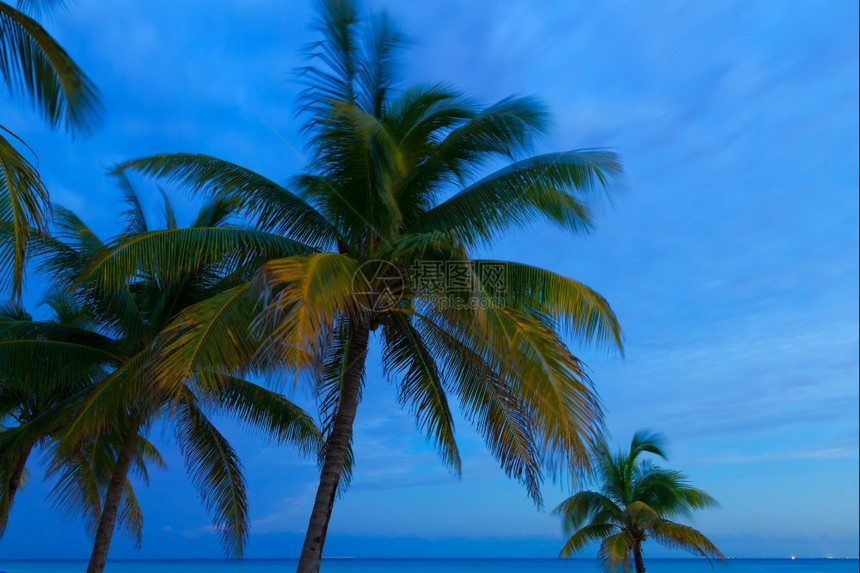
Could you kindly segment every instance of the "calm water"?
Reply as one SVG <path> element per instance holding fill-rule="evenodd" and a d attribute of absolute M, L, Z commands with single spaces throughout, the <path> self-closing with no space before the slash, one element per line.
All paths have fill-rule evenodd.
<path fill-rule="evenodd" d="M 392 559 L 382 560 L 360 559 L 324 560 L 321 573 L 429 573 L 433 572 L 454 573 L 536 573 L 553 572 L 596 573 L 600 570 L 595 560 L 587 559 L 556 560 L 552 559 Z M 711 569 L 706 561 L 695 559 L 652 559 L 645 562 L 648 573 L 704 573 L 712 571 L 730 573 L 858 573 L 858 559 L 849 559 L 735 559 Z M 295 570 L 296 560 L 246 560 L 238 563 L 219 560 L 129 560 L 108 562 L 107 573 L 291 573 Z M 86 561 L 17 561 L 0 559 L 0 573 L 80 573 L 86 569 Z"/>

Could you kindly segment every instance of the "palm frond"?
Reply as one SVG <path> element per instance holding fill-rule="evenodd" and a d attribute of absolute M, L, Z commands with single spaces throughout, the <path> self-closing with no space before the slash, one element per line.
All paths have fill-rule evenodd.
<path fill-rule="evenodd" d="M 364 293 L 355 287 L 359 271 L 358 263 L 354 258 L 336 253 L 321 253 L 271 260 L 265 264 L 256 282 L 259 290 L 264 293 L 263 311 L 255 321 L 255 326 L 272 335 L 266 352 L 300 368 L 312 367 L 333 330 L 336 317 L 360 312 L 364 309 L 374 308 L 371 293 Z"/>
<path fill-rule="evenodd" d="M 25 441 L 16 448 L 0 452 L 0 539 L 2 539 L 8 524 L 9 515 L 16 496 L 21 490 L 26 478 L 26 466 L 35 442 Z M 4 412 L 0 408 L 0 418 L 4 418 Z M 0 427 L 0 436 L 4 432 Z M 19 483 L 14 483 L 16 479 Z"/>
<path fill-rule="evenodd" d="M 67 6 L 68 0 L 17 0 L 16 6 L 18 10 L 37 18 L 43 15 L 52 15 L 63 10 Z"/>
<path fill-rule="evenodd" d="M 109 352 L 89 345 L 59 340 L 48 340 L 28 338 L 0 339 L 0 374 L 1 385 L 11 390 L 46 400 L 51 396 L 67 396 L 76 391 L 101 378 L 107 365 L 117 363 L 117 357 Z"/>
<path fill-rule="evenodd" d="M 148 346 L 136 354 L 127 358 L 114 370 L 71 398 L 72 407 L 65 409 L 74 412 L 74 418 L 64 426 L 61 441 L 65 448 L 74 449 L 75 445 L 87 439 L 87 437 L 103 433 L 114 427 L 119 423 L 132 423 L 133 419 L 128 412 L 138 410 L 142 404 L 151 408 L 159 394 L 151 379 L 151 371 L 147 368 L 152 361 L 154 348 Z M 138 412 L 136 416 L 146 417 L 146 412 Z M 149 396 L 150 402 L 141 399 Z M 151 390 L 153 394 L 147 394 L 146 389 Z"/>
<path fill-rule="evenodd" d="M 75 326 L 70 319 L 71 324 L 67 324 L 60 321 L 36 321 L 26 319 L 22 320 L 11 318 L 0 317 L 0 340 L 28 340 L 63 343 L 99 350 L 103 353 L 102 361 L 120 361 L 119 357 L 112 353 L 115 349 L 115 343 L 113 339 L 92 330 Z M 57 313 L 57 318 L 70 318 L 66 315 L 81 312 L 79 308 L 71 308 L 60 306 L 52 306 L 53 310 Z M 59 295 L 52 302 L 60 302 Z M 65 301 L 70 307 L 72 302 Z"/>
<path fill-rule="evenodd" d="M 495 303 L 488 293 L 481 293 L 484 304 L 478 304 L 476 309 L 458 310 L 454 309 L 439 313 L 450 324 L 458 323 L 457 329 L 487 356 L 493 356 L 506 382 L 518 388 L 519 397 L 533 413 L 535 428 L 540 438 L 544 465 L 554 471 L 574 471 L 584 476 L 590 471 L 592 453 L 603 432 L 603 417 L 599 399 L 580 361 L 568 349 L 551 327 L 551 322 L 547 316 L 536 313 L 531 314 Z"/>
<path fill-rule="evenodd" d="M 236 207 L 255 221 L 259 229 L 280 235 L 316 248 L 326 248 L 334 245 L 339 234 L 324 217 L 304 201 L 283 187 L 252 171 L 232 163 L 211 156 L 196 154 L 163 154 L 138 159 L 126 162 L 117 167 L 118 171 L 134 171 L 148 177 L 160 178 L 168 182 L 177 184 L 191 193 L 202 193 L 235 202 Z"/>
<path fill-rule="evenodd" d="M 120 531 L 124 536 L 132 541 L 136 549 L 140 549 L 142 543 L 143 523 L 143 514 L 139 504 L 132 485 L 130 481 L 126 479 L 117 516 L 117 520 Z"/>
<path fill-rule="evenodd" d="M 476 278 L 488 294 L 502 299 L 505 305 L 513 308 L 528 309 L 557 318 L 562 328 L 574 333 L 582 340 L 615 345 L 619 349 L 623 348 L 620 326 L 616 317 L 605 298 L 595 291 L 579 282 L 537 267 L 513 262 L 475 260 Z"/>
<path fill-rule="evenodd" d="M 385 11 L 371 16 L 367 22 L 363 53 L 365 57 L 361 60 L 356 78 L 357 96 L 356 100 L 359 106 L 368 113 L 378 117 L 382 116 L 383 109 L 388 99 L 388 95 L 395 83 L 398 51 L 405 41 L 404 36 Z"/>
<path fill-rule="evenodd" d="M 540 220 L 553 222 L 570 231 L 587 230 L 591 228 L 591 210 L 581 197 L 597 185 L 605 186 L 610 178 L 620 172 L 621 168 L 617 155 L 606 151 L 583 150 L 536 156 L 518 161 L 483 178 L 421 215 L 409 228 L 410 232 L 423 232 L 435 229 L 451 230 L 468 246 L 487 244 L 499 236 L 502 231 L 527 225 Z"/>
<path fill-rule="evenodd" d="M 225 552 L 232 557 L 241 557 L 249 531 L 248 506 L 245 481 L 238 456 L 224 437 L 206 418 L 188 394 L 178 402 L 174 418 L 177 441 L 182 452 L 191 481 L 196 487 L 207 510 L 212 512 L 214 529 L 220 534 Z"/>
<path fill-rule="evenodd" d="M 76 281 L 79 274 L 89 260 L 105 249 L 104 243 L 76 214 L 60 206 L 54 206 L 54 228 L 52 234 L 34 232 L 33 253 L 37 261 L 37 270 L 42 276 L 51 277 L 52 286 L 61 290 L 70 290 Z"/>
<path fill-rule="evenodd" d="M 114 170 L 110 173 L 122 193 L 122 201 L 127 204 L 127 209 L 121 214 L 125 224 L 123 235 L 133 235 L 141 233 L 145 233 L 149 231 L 147 220 L 138 194 L 125 172 L 117 170 Z"/>
<path fill-rule="evenodd" d="M 136 450 L 137 454 L 131 466 L 130 471 L 132 471 L 142 480 L 145 485 L 149 485 L 149 474 L 147 464 L 153 464 L 162 470 L 168 469 L 166 463 L 158 450 L 147 438 L 142 435 L 138 435 L 137 438 Z"/>
<path fill-rule="evenodd" d="M 50 496 L 54 505 L 65 519 L 82 519 L 89 533 L 94 535 L 102 510 L 102 497 L 112 474 L 118 453 L 117 433 L 107 433 L 97 437 L 90 437 L 77 443 L 73 448 L 64 447 L 61 442 L 52 442 L 45 477 L 55 480 Z"/>
<path fill-rule="evenodd" d="M 432 155 L 427 160 L 427 154 L 437 150 L 437 146 L 443 139 L 443 135 L 452 133 L 466 122 L 474 118 L 478 112 L 478 105 L 462 94 L 449 86 L 440 83 L 429 85 L 418 84 L 406 87 L 391 98 L 382 113 L 377 115 L 383 119 L 387 127 L 398 139 L 398 146 L 414 159 L 408 163 L 417 167 L 429 161 L 438 165 L 445 165 L 444 161 L 436 162 Z"/>
<path fill-rule="evenodd" d="M 618 526 L 613 524 L 599 523 L 591 523 L 573 532 L 563 546 L 559 553 L 559 557 L 566 558 L 571 556 L 582 549 L 590 543 L 600 541 L 615 534 L 618 530 Z"/>
<path fill-rule="evenodd" d="M 175 213 L 173 206 L 167 194 L 163 189 L 159 187 L 159 192 L 162 197 L 162 213 L 165 223 L 166 230 L 172 230 L 177 228 L 177 225 Z"/>
<path fill-rule="evenodd" d="M 661 434 L 645 429 L 637 431 L 632 439 L 628 457 L 629 459 L 634 460 L 643 453 L 650 453 L 667 460 L 664 445 L 665 439 Z"/>
<path fill-rule="evenodd" d="M 380 236 L 387 236 L 397 229 L 401 217 L 394 197 L 393 176 L 399 171 L 401 162 L 395 139 L 381 120 L 369 114 L 351 102 L 334 102 L 325 122 L 314 137 L 312 162 L 317 175 L 305 175 L 294 179 L 294 184 L 305 198 L 339 229 L 339 234 L 350 244 L 355 245 L 368 240 L 368 231 Z"/>
<path fill-rule="evenodd" d="M 266 373 L 268 368 L 261 360 L 256 363 L 253 359 L 260 349 L 263 340 L 250 326 L 260 307 L 248 283 L 246 283 L 222 292 L 184 309 L 162 333 L 158 343 L 160 350 L 157 362 L 152 365 L 159 386 L 174 395 L 189 380 L 211 394 L 216 394 L 223 386 L 222 376 L 229 373 L 239 374 L 245 372 Z"/>
<path fill-rule="evenodd" d="M 23 286 L 25 262 L 33 232 L 46 230 L 51 213 L 48 192 L 34 165 L 27 160 L 10 141 L 0 134 L 0 222 L 6 227 L 3 231 L 3 243 L 8 243 L 0 256 L 0 290 L 11 289 L 13 298 L 20 298 Z M 4 22 L 3 10 L 9 8 L 0 2 L 0 47 L 7 41 L 3 33 Z M 2 71 L 4 58 L 0 54 L 0 71 Z"/>
<path fill-rule="evenodd" d="M 216 195 L 200 208 L 196 217 L 191 226 L 194 227 L 219 227 L 228 226 L 231 218 L 236 214 L 238 207 L 237 201 L 226 196 Z"/>
<path fill-rule="evenodd" d="M 629 572 L 630 562 L 629 557 L 634 545 L 634 539 L 628 530 L 623 530 L 615 534 L 605 538 L 600 545 L 598 552 L 598 556 L 606 570 L 614 572 L 621 571 L 625 573 Z"/>
<path fill-rule="evenodd" d="M 710 560 L 715 559 L 726 559 L 725 555 L 703 534 L 691 527 L 666 520 L 664 520 L 650 530 L 651 537 L 663 545 L 676 549 L 680 549 L 700 555 Z"/>
<path fill-rule="evenodd" d="M 0 321 L 10 320 L 13 321 L 33 321 L 32 317 L 21 304 L 15 301 L 8 301 L 5 303 L 0 304 Z"/>
<path fill-rule="evenodd" d="M 297 446 L 300 451 L 307 453 L 317 453 L 322 445 L 322 436 L 309 415 L 282 395 L 246 380 L 235 377 L 222 376 L 222 383 L 218 391 L 212 398 L 215 404 L 251 428 L 260 432 L 262 436 L 279 444 L 291 444 Z"/>
<path fill-rule="evenodd" d="M 323 40 L 309 46 L 307 55 L 312 64 L 297 70 L 306 87 L 299 96 L 298 103 L 301 111 L 308 116 L 303 128 L 307 132 L 325 122 L 332 102 L 353 102 L 355 98 L 355 81 L 360 68 L 360 46 L 356 36 L 355 27 L 359 20 L 356 2 L 352 0 L 319 0 L 317 5 L 319 17 L 313 24 L 313 29 L 322 35 Z"/>
<path fill-rule="evenodd" d="M 92 82 L 38 22 L 6 3 L 0 3 L 0 75 L 12 92 L 28 96 L 51 127 L 63 126 L 72 133 L 87 133 L 98 120 L 99 114 L 98 92 Z"/>
<path fill-rule="evenodd" d="M 400 148 L 411 168 L 399 186 L 397 194 L 404 214 L 404 225 L 410 227 L 426 211 L 435 205 L 439 196 L 449 184 L 464 185 L 493 155 L 502 155 L 513 160 L 520 152 L 529 149 L 534 137 L 545 131 L 547 116 L 546 109 L 533 98 L 510 97 L 483 109 L 467 98 L 445 86 L 411 87 L 394 101 L 386 116 L 386 121 L 401 138 Z"/>
<path fill-rule="evenodd" d="M 118 290 L 139 273 L 157 277 L 162 281 L 177 281 L 209 265 L 215 265 L 228 272 L 252 262 L 310 252 L 306 246 L 293 240 L 254 230 L 234 227 L 194 227 L 162 230 L 122 237 L 116 245 L 104 251 L 88 265 L 81 278 L 85 280 L 93 280 L 108 290 Z"/>
<path fill-rule="evenodd" d="M 64 241 L 76 251 L 86 256 L 91 256 L 105 248 L 105 244 L 99 237 L 77 214 L 59 205 L 55 207 L 54 230 L 53 237 Z"/>
<path fill-rule="evenodd" d="M 432 352 L 441 368 L 443 378 L 450 381 L 457 396 L 466 419 L 473 423 L 484 439 L 492 455 L 497 459 L 505 473 L 523 484 L 531 498 L 540 506 L 542 502 L 540 487 L 543 476 L 541 468 L 542 456 L 539 445 L 536 440 L 536 429 L 531 410 L 518 393 L 517 387 L 506 383 L 497 365 L 488 361 L 469 339 L 442 328 L 434 318 L 415 313 L 417 321 L 416 328 Z"/>
<path fill-rule="evenodd" d="M 87 337 L 96 333 L 96 326 L 91 309 L 82 304 L 73 294 L 58 285 L 51 285 L 44 295 L 40 304 L 46 306 L 50 309 L 50 321 L 62 326 L 76 328 Z M 105 346 L 107 347 L 107 340 Z"/>
<path fill-rule="evenodd" d="M 459 476 L 461 471 L 461 461 L 454 434 L 454 420 L 448 404 L 445 387 L 434 356 L 410 321 L 408 315 L 392 312 L 387 315 L 383 330 L 384 341 L 383 358 L 383 367 L 387 376 L 399 387 L 398 401 L 402 404 L 408 406 L 416 418 L 417 425 L 426 432 L 428 439 L 432 440 L 445 463 Z"/>
<path fill-rule="evenodd" d="M 537 99 L 527 96 L 510 96 L 482 109 L 461 126 L 447 134 L 439 147 L 439 157 L 455 158 L 472 162 L 489 154 L 503 155 L 513 160 L 521 153 L 530 150 L 535 139 L 547 132 L 549 121 L 549 110 Z M 468 172 L 458 171 L 459 176 L 465 176 Z"/>
<path fill-rule="evenodd" d="M 624 522 L 632 529 L 636 531 L 648 531 L 656 523 L 661 519 L 656 509 L 641 500 L 636 500 L 628 505 L 624 510 Z"/>
<path fill-rule="evenodd" d="M 635 496 L 652 506 L 659 511 L 661 516 L 670 517 L 691 515 L 693 510 L 720 506 L 716 500 L 705 491 L 690 486 L 684 474 L 680 472 L 661 468 L 654 468 L 644 473 L 637 480 L 635 486 Z"/>
<path fill-rule="evenodd" d="M 594 523 L 611 523 L 616 524 L 620 522 L 623 511 L 609 498 L 599 493 L 590 491 L 581 491 L 566 499 L 553 510 L 553 515 L 560 516 L 562 520 L 562 528 L 565 534 L 571 535 L 587 521 Z"/>

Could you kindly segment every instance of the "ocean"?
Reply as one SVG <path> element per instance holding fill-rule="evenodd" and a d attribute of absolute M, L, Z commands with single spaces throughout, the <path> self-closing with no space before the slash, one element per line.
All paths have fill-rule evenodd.
<path fill-rule="evenodd" d="M 321 573 L 530 573 L 558 572 L 579 573 L 597 573 L 601 571 L 596 560 L 575 558 L 567 560 L 546 559 L 324 559 Z M 650 559 L 645 561 L 648 573 L 704 573 L 713 571 L 731 573 L 858 573 L 858 559 L 731 559 L 712 568 L 703 559 Z M 244 561 L 206 560 L 114 560 L 109 562 L 105 573 L 293 573 L 297 560 L 271 560 L 249 559 Z M 0 557 L 0 573 L 82 573 L 86 568 L 86 562 L 77 560 L 39 561 L 4 560 Z"/>

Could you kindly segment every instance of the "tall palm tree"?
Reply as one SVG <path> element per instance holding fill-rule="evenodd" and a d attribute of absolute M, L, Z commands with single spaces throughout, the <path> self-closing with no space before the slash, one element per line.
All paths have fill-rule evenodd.
<path fill-rule="evenodd" d="M 641 429 L 634 435 L 628 452 L 611 453 L 605 441 L 599 445 L 596 462 L 597 475 L 602 485 L 600 492 L 588 491 L 579 492 L 563 502 L 554 510 L 554 514 L 561 516 L 564 531 L 569 537 L 560 553 L 560 557 L 568 557 L 592 542 L 600 541 L 599 555 L 608 570 L 629 572 L 631 553 L 637 573 L 645 573 L 642 545 L 649 538 L 665 546 L 686 550 L 710 559 L 725 559 L 724 555 L 708 538 L 692 527 L 675 522 L 673 518 L 689 516 L 693 510 L 717 506 L 717 502 L 704 491 L 691 487 L 683 473 L 653 465 L 649 460 L 639 460 L 641 454 L 650 453 L 665 459 L 662 436 Z"/>
<path fill-rule="evenodd" d="M 25 95 L 52 128 L 63 127 L 73 134 L 85 133 L 97 122 L 99 106 L 97 91 L 93 84 L 63 49 L 29 13 L 36 15 L 62 8 L 64 0 L 18 0 L 15 6 L 0 1 L 0 79 L 14 95 Z M 0 289 L 11 288 L 13 298 L 20 299 L 26 254 L 34 231 L 45 232 L 50 216 L 50 206 L 48 192 L 34 164 L 21 153 L 20 146 L 33 153 L 23 140 L 0 124 L 0 225 L 12 231 L 3 235 L 9 242 L 0 251 Z"/>
<path fill-rule="evenodd" d="M 214 157 L 189 154 L 158 155 L 128 162 L 119 170 L 167 180 L 193 192 L 230 198 L 254 224 L 243 243 L 257 245 L 265 263 L 253 277 L 185 309 L 167 329 L 156 378 L 164 388 L 214 361 L 237 375 L 264 362 L 291 365 L 296 375 L 308 374 L 317 392 L 326 447 L 321 462 L 321 476 L 299 565 L 300 572 L 317 572 L 336 492 L 347 482 L 352 466 L 353 423 L 365 380 L 368 345 L 376 332 L 383 347 L 383 372 L 399 387 L 399 398 L 451 468 L 460 471 L 450 397 L 478 429 L 506 473 L 523 483 L 538 504 L 544 471 L 588 469 L 590 453 L 602 433 L 601 407 L 581 364 L 562 339 L 564 334 L 621 347 L 619 324 L 606 301 L 597 292 L 569 278 L 527 264 L 472 259 L 469 251 L 490 243 L 507 230 L 536 222 L 549 222 L 571 231 L 587 230 L 593 225 L 587 195 L 621 170 L 618 156 L 607 151 L 585 150 L 527 156 L 535 138 L 546 130 L 547 111 L 532 98 L 510 97 L 485 107 L 445 85 L 415 86 L 395 91 L 395 63 L 402 36 L 385 15 L 374 16 L 362 37 L 355 1 L 323 0 L 317 25 L 323 39 L 312 48 L 310 64 L 301 71 L 307 86 L 300 99 L 310 151 L 310 171 L 293 178 L 290 189 L 238 165 Z M 87 276 L 114 289 L 138 272 L 138 261 L 156 261 L 160 276 L 171 280 L 182 275 L 194 260 L 227 249 L 224 237 L 203 233 L 174 244 L 171 240 L 132 243 L 87 268 Z M 278 255 L 262 246 L 279 241 L 295 250 L 288 256 Z M 483 167 L 502 158 L 507 166 L 480 177 Z"/>
<path fill-rule="evenodd" d="M 75 301 L 85 307 L 111 352 L 101 358 L 103 375 L 47 412 L 0 435 L 0 458 L 20 459 L 26 445 L 39 440 L 51 442 L 54 460 L 48 471 L 59 480 L 54 492 L 62 508 L 84 514 L 95 540 L 87 573 L 100 573 L 104 568 L 112 535 L 118 519 L 128 533 L 140 538 L 140 512 L 127 476 L 135 467 L 145 479 L 145 462 L 163 462 L 143 435 L 159 416 L 173 426 L 190 475 L 206 506 L 214 515 L 214 523 L 229 554 L 240 557 L 248 532 L 247 503 L 241 465 L 233 449 L 206 416 L 207 411 L 226 411 L 280 443 L 295 443 L 305 450 L 315 450 L 319 434 L 309 417 L 284 397 L 219 369 L 217 364 L 202 365 L 199 373 L 188 373 L 169 393 L 148 383 L 157 355 L 157 340 L 160 330 L 184 307 L 215 294 L 240 273 L 244 258 L 234 265 L 222 259 L 215 264 L 199 261 L 182 276 L 172 281 L 142 267 L 129 282 L 117 289 L 105 289 L 82 277 L 82 271 L 95 260 L 128 244 L 178 232 L 170 203 L 164 201 L 168 228 L 150 231 L 134 190 L 121 178 L 129 207 L 125 232 L 105 244 L 72 213 L 58 208 L 59 236 L 65 240 L 46 238 L 43 268 L 56 282 L 57 288 L 73 294 Z M 190 229 L 231 230 L 228 220 L 232 210 L 229 201 L 216 200 L 203 208 Z M 0 353 L 2 372 L 18 372 L 37 350 L 36 335 L 17 341 L 18 353 Z M 75 348 L 66 353 L 66 362 L 78 365 L 87 360 L 86 354 Z M 62 371 L 43 373 L 49 381 L 62 376 Z M 219 380 L 217 387 L 200 382 L 205 377 Z M 123 388 L 120 401 L 112 402 L 116 388 Z M 0 333 L 13 331 L 14 325 L 8 322 Z M 115 406 L 108 410 L 101 407 L 106 401 Z"/>

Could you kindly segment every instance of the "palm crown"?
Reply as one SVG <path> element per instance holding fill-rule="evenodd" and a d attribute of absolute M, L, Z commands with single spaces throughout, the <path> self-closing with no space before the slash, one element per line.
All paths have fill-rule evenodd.
<path fill-rule="evenodd" d="M 202 376 L 188 375 L 168 389 L 154 386 L 148 381 L 158 361 L 156 341 L 163 329 L 180 310 L 231 286 L 230 276 L 241 273 L 246 260 L 212 262 L 201 260 L 174 281 L 143 264 L 125 284 L 110 289 L 86 274 L 87 269 L 102 258 L 137 242 L 177 231 L 173 209 L 165 198 L 166 229 L 149 229 L 136 194 L 126 179 L 119 177 L 128 207 L 124 232 L 104 243 L 76 215 L 58 208 L 58 237 L 43 237 L 40 242 L 41 269 L 53 279 L 55 300 L 63 303 L 60 323 L 31 321 L 11 315 L 0 322 L 0 398 L 8 396 L 7 411 L 26 412 L 26 416 L 17 416 L 19 425 L 0 433 L 0 459 L 4 460 L 0 496 L 0 526 L 4 523 L 28 455 L 36 443 L 46 444 L 52 452 L 49 474 L 58 480 L 53 492 L 56 502 L 69 513 L 83 515 L 96 539 L 88 572 L 102 571 L 115 522 L 139 541 L 142 517 L 128 475 L 131 470 L 146 480 L 146 463 L 164 464 L 156 450 L 144 437 L 148 428 L 159 416 L 172 425 L 190 476 L 208 510 L 229 554 L 241 556 L 249 526 L 245 484 L 236 452 L 207 417 L 207 412 L 227 412 L 278 442 L 294 442 L 307 451 L 318 449 L 318 432 L 309 416 L 282 396 L 246 380 L 206 366 L 200 368 L 219 383 L 216 387 L 200 382 Z M 190 228 L 230 231 L 231 202 L 219 198 L 204 206 Z"/>
<path fill-rule="evenodd" d="M 693 510 L 716 506 L 717 502 L 704 491 L 691 487 L 683 473 L 653 465 L 651 461 L 638 459 L 642 454 L 651 453 L 665 459 L 661 436 L 640 429 L 634 436 L 628 452 L 611 453 L 605 441 L 598 447 L 596 464 L 597 478 L 601 484 L 601 492 L 587 491 L 580 492 L 562 502 L 553 512 L 561 517 L 564 531 L 569 537 L 559 555 L 568 557 L 592 542 L 600 542 L 599 556 L 609 570 L 629 570 L 631 554 L 638 573 L 643 573 L 642 544 L 649 538 L 669 547 L 691 551 L 709 559 L 724 557 L 717 547 L 701 533 L 691 527 L 672 521 L 676 517 L 688 517 Z"/>
<path fill-rule="evenodd" d="M 547 111 L 532 98 L 512 97 L 485 107 L 444 85 L 415 86 L 394 90 L 395 62 L 402 36 L 384 15 L 374 17 L 362 38 L 355 3 L 343 0 L 321 1 L 317 28 L 324 38 L 311 48 L 311 64 L 301 71 L 307 86 L 300 99 L 312 168 L 285 187 L 245 168 L 214 157 L 188 154 L 157 155 L 125 163 L 119 170 L 165 179 L 194 192 L 229 198 L 254 225 L 227 236 L 213 229 L 188 230 L 169 236 L 144 238 L 113 251 L 89 267 L 86 275 L 115 288 L 152 260 L 163 278 L 176 279 L 198 261 L 243 258 L 261 263 L 258 271 L 212 297 L 186 308 L 165 331 L 157 380 L 168 387 L 192 374 L 208 380 L 205 364 L 237 375 L 274 363 L 310 376 L 318 395 L 326 444 L 321 477 L 300 571 L 317 569 L 335 491 L 351 466 L 352 423 L 365 379 L 365 360 L 371 332 L 380 331 L 384 372 L 399 386 L 399 397 L 454 471 L 461 469 L 449 397 L 454 396 L 466 417 L 476 425 L 506 472 L 524 483 L 537 502 L 544 470 L 584 469 L 602 430 L 600 404 L 580 363 L 562 339 L 564 334 L 621 346 L 619 325 L 607 302 L 593 290 L 573 280 L 526 264 L 473 260 L 468 253 L 512 228 L 544 220 L 575 232 L 592 226 L 586 195 L 621 170 L 617 155 L 607 151 L 585 150 L 524 157 L 547 124 Z M 419 283 L 416 269 L 452 264 L 465 268 L 465 284 L 431 292 Z M 491 264 L 503 269 L 504 281 L 489 281 L 479 270 Z M 481 170 L 501 157 L 508 165 L 481 177 Z M 465 298 L 468 304 L 436 304 L 437 296 Z M 357 277 L 367 282 L 356 289 Z"/>

